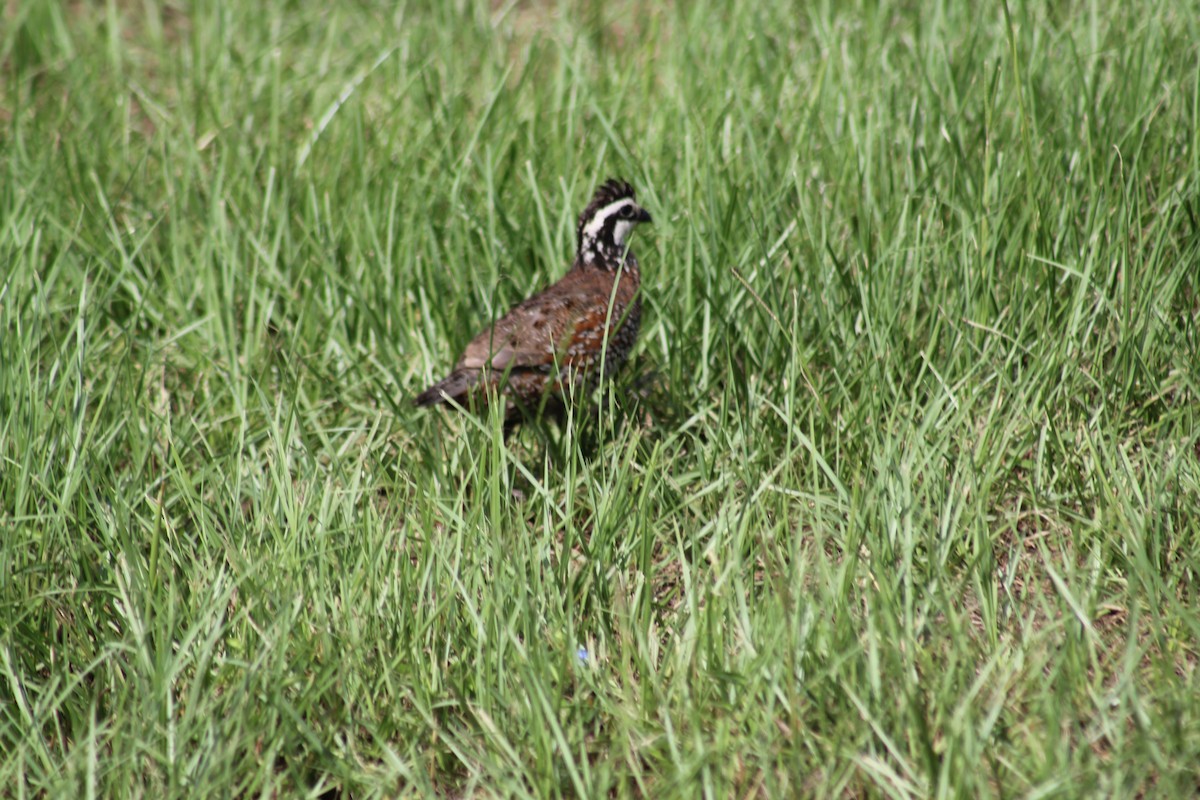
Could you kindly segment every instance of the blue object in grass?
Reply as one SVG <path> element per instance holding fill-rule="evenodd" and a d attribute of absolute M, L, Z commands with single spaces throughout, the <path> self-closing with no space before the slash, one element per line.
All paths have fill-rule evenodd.
<path fill-rule="evenodd" d="M 588 650 L 584 647 L 580 646 L 577 650 L 576 654 L 578 659 L 583 663 L 587 663 L 589 659 L 589 655 Z"/>

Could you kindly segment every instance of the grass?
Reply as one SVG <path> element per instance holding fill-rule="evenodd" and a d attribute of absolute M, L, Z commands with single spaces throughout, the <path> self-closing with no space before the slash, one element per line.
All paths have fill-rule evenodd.
<path fill-rule="evenodd" d="M 5 796 L 1004 797 L 1187 796 L 1200 786 L 1200 24 L 1195 3 L 621 3 L 83 3 L 10 0 L 0 24 L 0 776 Z M 446 369 L 484 319 L 559 275 L 572 253 L 574 216 L 607 175 L 630 178 L 657 223 L 634 238 L 645 276 L 643 335 L 619 386 L 561 426 L 532 426 L 504 442 L 500 420 L 416 411 L 407 400 Z"/>

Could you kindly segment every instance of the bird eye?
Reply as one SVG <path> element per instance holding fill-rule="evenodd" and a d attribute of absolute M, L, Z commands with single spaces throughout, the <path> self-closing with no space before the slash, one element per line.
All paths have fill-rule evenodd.
<path fill-rule="evenodd" d="M 632 219 L 635 214 L 632 206 L 626 206 L 621 209 L 619 213 L 619 217 L 623 219 Z"/>

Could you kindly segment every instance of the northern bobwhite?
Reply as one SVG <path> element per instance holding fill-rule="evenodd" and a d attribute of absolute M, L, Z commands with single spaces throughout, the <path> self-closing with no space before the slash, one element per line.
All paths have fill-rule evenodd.
<path fill-rule="evenodd" d="M 430 406 L 451 400 L 463 407 L 486 404 L 489 388 L 497 388 L 506 398 L 506 418 L 511 421 L 525 413 L 536 412 L 548 401 L 557 406 L 573 390 L 590 388 L 600 379 L 612 374 L 623 364 L 636 341 L 640 321 L 639 266 L 627 243 L 635 224 L 652 221 L 650 214 L 636 204 L 634 188 L 626 181 L 611 179 L 598 188 L 577 222 L 577 253 L 570 269 L 560 280 L 517 305 L 472 339 L 451 373 L 414 398 L 416 406 Z"/>

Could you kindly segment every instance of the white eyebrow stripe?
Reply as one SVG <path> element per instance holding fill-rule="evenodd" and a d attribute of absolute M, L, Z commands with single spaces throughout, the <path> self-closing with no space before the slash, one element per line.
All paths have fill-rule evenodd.
<path fill-rule="evenodd" d="M 634 206 L 634 201 L 630 198 L 623 198 L 599 209 L 593 217 L 583 229 L 584 236 L 590 238 L 596 238 L 604 226 L 608 218 L 622 209 L 628 206 Z"/>

